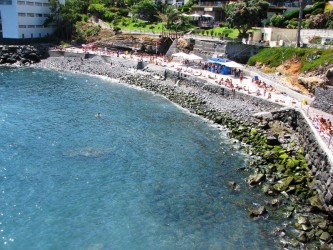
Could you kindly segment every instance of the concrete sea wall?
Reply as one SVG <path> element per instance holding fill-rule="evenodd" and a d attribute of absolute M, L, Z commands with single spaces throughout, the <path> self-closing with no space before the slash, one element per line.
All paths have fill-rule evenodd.
<path fill-rule="evenodd" d="M 315 130 L 310 121 L 304 113 L 291 109 L 281 111 L 273 112 L 274 119 L 281 121 L 287 125 L 295 127 L 295 131 L 298 133 L 303 150 L 306 159 L 312 175 L 314 178 L 313 188 L 317 190 L 319 198 L 324 210 L 333 215 L 333 167 L 332 153 L 326 149 L 322 140 Z"/>

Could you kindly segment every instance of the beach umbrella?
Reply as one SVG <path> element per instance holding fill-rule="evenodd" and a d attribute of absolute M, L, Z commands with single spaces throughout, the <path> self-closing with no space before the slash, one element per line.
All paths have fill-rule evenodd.
<path fill-rule="evenodd" d="M 214 16 L 208 14 L 204 14 L 203 16 L 202 14 L 202 17 L 211 18 L 215 19 L 214 18 Z"/>
<path fill-rule="evenodd" d="M 203 58 L 194 54 L 188 54 L 185 58 L 185 59 L 192 60 L 202 60 Z"/>
<path fill-rule="evenodd" d="M 208 58 L 208 62 L 211 62 L 219 64 L 224 65 L 228 62 L 232 61 L 231 60 L 224 58 Z"/>
<path fill-rule="evenodd" d="M 231 68 L 244 68 L 244 66 L 240 64 L 233 61 L 228 61 L 230 62 L 226 62 L 224 65 Z"/>
<path fill-rule="evenodd" d="M 200 17 L 200 15 L 195 13 L 193 14 L 192 14 L 189 16 L 196 17 Z"/>
<path fill-rule="evenodd" d="M 201 15 L 195 13 L 190 15 L 191 16 L 193 20 L 198 20 L 200 16 Z"/>
<path fill-rule="evenodd" d="M 173 57 L 179 57 L 184 58 L 189 55 L 183 52 L 179 52 L 177 53 L 172 54 Z"/>

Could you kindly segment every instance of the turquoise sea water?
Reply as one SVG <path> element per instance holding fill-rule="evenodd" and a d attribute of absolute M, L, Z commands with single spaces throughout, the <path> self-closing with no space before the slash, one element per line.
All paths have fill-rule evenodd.
<path fill-rule="evenodd" d="M 274 249 L 276 244 L 270 234 L 273 226 L 267 219 L 253 220 L 246 213 L 246 207 L 258 199 L 253 191 L 243 187 L 240 193 L 228 189 L 228 181 L 243 183 L 243 173 L 236 170 L 245 165 L 245 156 L 232 149 L 231 144 L 223 132 L 199 118 L 191 115 L 163 98 L 150 93 L 92 77 L 45 70 L 2 68 L 0 72 L 0 139 L 0 249 Z M 100 118 L 95 116 L 98 111 L 102 114 Z"/>

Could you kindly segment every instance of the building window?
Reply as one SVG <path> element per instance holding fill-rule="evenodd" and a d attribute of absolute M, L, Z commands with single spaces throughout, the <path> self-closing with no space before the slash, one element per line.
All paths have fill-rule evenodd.
<path fill-rule="evenodd" d="M 42 37 L 40 32 L 39 34 L 39 38 L 41 38 Z"/>
<path fill-rule="evenodd" d="M 49 14 L 44 14 L 44 17 L 49 17 L 51 15 Z"/>
<path fill-rule="evenodd" d="M 18 13 L 18 16 L 23 17 L 27 16 L 26 15 L 26 13 Z"/>
<path fill-rule="evenodd" d="M 33 38 L 33 33 L 31 33 L 31 38 Z"/>
<path fill-rule="evenodd" d="M 17 1 L 17 4 L 20 5 L 25 5 L 25 1 Z"/>
<path fill-rule="evenodd" d="M 48 7 L 50 5 L 47 3 L 43 3 L 44 8 L 45 7 Z"/>
<path fill-rule="evenodd" d="M 19 28 L 26 28 L 26 25 L 19 25 Z"/>
<path fill-rule="evenodd" d="M 35 6 L 42 6 L 44 5 L 40 2 L 35 2 Z"/>
<path fill-rule="evenodd" d="M 43 28 L 45 26 L 41 25 L 36 25 L 36 28 Z"/>
<path fill-rule="evenodd" d="M 39 13 L 36 13 L 35 16 L 38 17 L 43 17 L 43 14 Z"/>
<path fill-rule="evenodd" d="M 30 17 L 34 17 L 36 15 L 33 13 L 27 13 L 27 16 Z"/>
<path fill-rule="evenodd" d="M 35 28 L 35 25 L 29 25 L 26 27 L 31 28 Z"/>
<path fill-rule="evenodd" d="M 22 35 L 22 39 L 24 39 L 25 38 L 23 33 Z"/>
<path fill-rule="evenodd" d="M 27 5 L 33 6 L 34 4 L 34 2 L 27 1 L 26 4 Z"/>
<path fill-rule="evenodd" d="M 12 0 L 0 0 L 0 5 L 12 5 Z"/>

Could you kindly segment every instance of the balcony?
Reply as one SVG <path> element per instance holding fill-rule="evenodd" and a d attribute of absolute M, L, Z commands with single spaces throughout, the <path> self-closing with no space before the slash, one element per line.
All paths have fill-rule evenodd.
<path fill-rule="evenodd" d="M 226 2 L 218 1 L 206 1 L 208 2 L 204 1 L 199 1 L 198 6 L 221 6 Z"/>
<path fill-rule="evenodd" d="M 276 7 L 278 8 L 285 7 L 300 7 L 300 5 L 299 1 L 295 1 L 291 0 L 289 1 L 269 1 L 270 4 L 269 7 L 274 7 L 272 8 Z M 310 5 L 312 4 L 312 0 L 305 0 L 306 5 Z"/>

